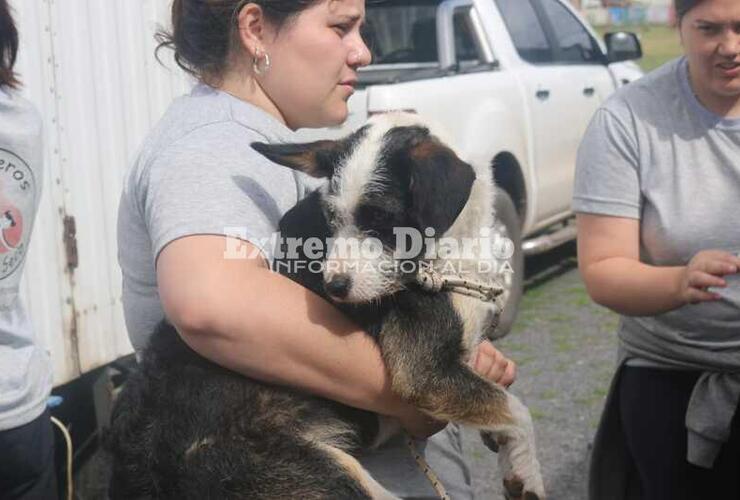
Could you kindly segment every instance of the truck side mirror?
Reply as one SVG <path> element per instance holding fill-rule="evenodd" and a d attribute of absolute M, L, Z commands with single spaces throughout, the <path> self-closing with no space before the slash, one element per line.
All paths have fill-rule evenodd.
<path fill-rule="evenodd" d="M 643 54 L 641 44 L 636 34 L 631 32 L 618 32 L 614 33 L 608 33 L 604 36 L 607 48 L 607 58 L 609 63 L 613 63 L 630 60 L 640 59 Z"/>

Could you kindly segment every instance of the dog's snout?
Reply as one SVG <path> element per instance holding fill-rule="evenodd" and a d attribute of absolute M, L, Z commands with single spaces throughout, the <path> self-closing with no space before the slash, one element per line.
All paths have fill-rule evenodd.
<path fill-rule="evenodd" d="M 340 299 L 346 298 L 350 289 L 351 281 L 350 277 L 346 275 L 338 275 L 333 277 L 330 281 L 326 283 L 326 290 L 332 297 Z"/>

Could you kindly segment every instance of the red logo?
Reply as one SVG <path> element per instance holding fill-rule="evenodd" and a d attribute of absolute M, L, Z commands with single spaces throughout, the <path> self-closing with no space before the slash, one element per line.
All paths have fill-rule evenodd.
<path fill-rule="evenodd" d="M 22 240 L 23 232 L 23 216 L 19 209 L 10 204 L 0 202 L 0 255 L 18 247 Z"/>

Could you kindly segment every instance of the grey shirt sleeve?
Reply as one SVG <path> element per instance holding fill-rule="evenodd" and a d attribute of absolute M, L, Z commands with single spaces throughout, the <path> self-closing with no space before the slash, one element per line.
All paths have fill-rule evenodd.
<path fill-rule="evenodd" d="M 574 212 L 614 216 L 639 219 L 641 211 L 641 197 L 638 147 L 634 132 L 614 113 L 608 109 L 602 108 L 597 111 L 585 134 L 577 155 L 573 205 Z"/>
<path fill-rule="evenodd" d="M 256 245 L 270 258 L 266 243 L 276 230 L 282 211 L 281 204 L 295 202 L 296 185 L 291 173 L 268 162 L 249 146 L 251 140 L 265 140 L 260 137 L 246 137 L 243 129 L 231 123 L 209 125 L 185 136 L 157 155 L 138 187 L 137 200 L 151 239 L 154 260 L 168 243 L 185 236 L 202 234 L 235 235 Z M 285 201 L 286 193 L 294 199 Z"/>

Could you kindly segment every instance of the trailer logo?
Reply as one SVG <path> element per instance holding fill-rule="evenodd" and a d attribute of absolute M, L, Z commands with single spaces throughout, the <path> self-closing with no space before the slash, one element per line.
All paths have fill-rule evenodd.
<path fill-rule="evenodd" d="M 12 152 L 0 148 L 0 280 L 7 278 L 19 267 L 25 255 L 30 234 L 30 225 L 35 207 L 35 194 L 33 173 L 25 162 Z"/>

